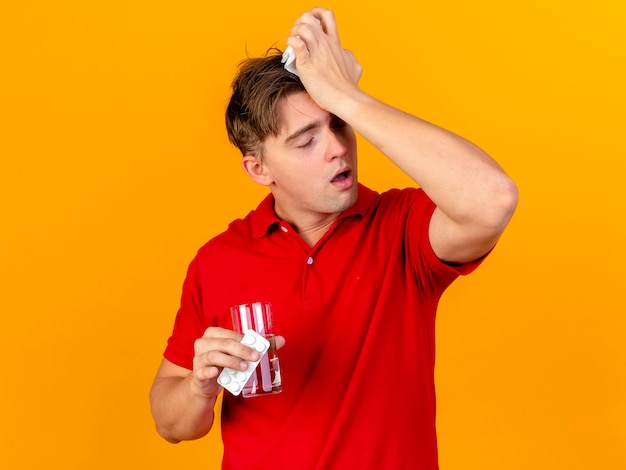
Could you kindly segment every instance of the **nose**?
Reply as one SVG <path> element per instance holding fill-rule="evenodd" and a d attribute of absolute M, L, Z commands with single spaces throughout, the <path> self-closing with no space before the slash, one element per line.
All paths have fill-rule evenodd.
<path fill-rule="evenodd" d="M 336 130 L 332 128 L 328 128 L 326 133 L 327 135 L 327 142 L 326 151 L 327 159 L 331 160 L 335 158 L 344 156 L 347 152 L 347 147 L 343 138 L 340 133 L 341 129 Z"/>

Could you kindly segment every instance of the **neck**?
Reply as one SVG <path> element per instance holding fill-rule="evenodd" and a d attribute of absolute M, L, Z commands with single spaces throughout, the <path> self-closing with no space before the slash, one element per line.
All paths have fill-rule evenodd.
<path fill-rule="evenodd" d="M 340 213 L 318 214 L 301 214 L 293 215 L 283 211 L 276 202 L 274 209 L 279 218 L 289 223 L 294 229 L 308 245 L 309 247 L 313 247 L 321 239 L 338 217 Z"/>
<path fill-rule="evenodd" d="M 302 228 L 295 226 L 294 227 L 298 233 L 308 245 L 310 247 L 315 246 L 328 230 L 337 218 L 336 214 L 332 219 L 333 220 L 328 220 L 322 224 L 312 227 L 306 228 Z"/>

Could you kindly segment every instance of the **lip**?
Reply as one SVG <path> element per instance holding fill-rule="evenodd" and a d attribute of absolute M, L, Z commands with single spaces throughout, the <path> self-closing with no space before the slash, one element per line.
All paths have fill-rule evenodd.
<path fill-rule="evenodd" d="M 351 188 L 354 184 L 355 179 L 354 176 L 354 172 L 348 167 L 341 167 L 335 174 L 331 180 L 332 185 L 341 189 L 347 189 Z M 340 178 L 336 180 L 336 178 L 345 173 L 345 177 Z"/>

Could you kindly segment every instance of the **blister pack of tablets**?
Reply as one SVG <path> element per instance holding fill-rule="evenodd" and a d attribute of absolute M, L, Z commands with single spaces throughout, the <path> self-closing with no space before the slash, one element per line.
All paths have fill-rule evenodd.
<path fill-rule="evenodd" d="M 260 355 L 259 360 L 252 362 L 248 362 L 248 368 L 244 371 L 224 368 L 218 377 L 217 382 L 237 397 L 240 394 L 244 386 L 269 348 L 270 344 L 265 338 L 257 333 L 253 330 L 247 330 L 242 338 L 241 343 L 258 351 Z"/>

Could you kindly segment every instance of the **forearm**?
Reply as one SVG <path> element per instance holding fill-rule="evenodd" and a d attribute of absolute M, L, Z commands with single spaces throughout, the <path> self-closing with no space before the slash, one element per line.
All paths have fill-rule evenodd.
<path fill-rule="evenodd" d="M 363 92 L 358 86 L 361 68 L 354 56 L 340 45 L 334 14 L 330 10 L 315 8 L 297 20 L 287 41 L 296 53 L 296 65 L 305 88 L 320 107 L 340 118 L 381 151 L 421 186 L 448 220 L 445 225 L 454 232 L 457 225 L 461 232 L 479 234 L 483 241 L 494 238 L 486 232 L 496 233 L 504 228 L 516 204 L 517 194 L 515 186 L 499 166 L 484 152 L 461 137 L 383 103 Z"/>
<path fill-rule="evenodd" d="M 382 152 L 424 189 L 440 210 L 457 223 L 464 224 L 478 220 L 485 225 L 504 226 L 510 214 L 511 198 L 515 198 L 514 185 L 497 163 L 479 148 L 461 137 L 409 114 L 387 105 L 357 90 L 350 93 L 349 99 L 338 101 L 334 112 L 347 122 L 360 134 Z"/>
<path fill-rule="evenodd" d="M 169 442 L 175 443 L 184 440 L 191 440 L 199 438 L 207 434 L 213 425 L 216 397 L 208 397 L 193 391 L 190 375 L 186 377 L 156 377 L 150 395 L 151 407 L 158 433 Z"/>

